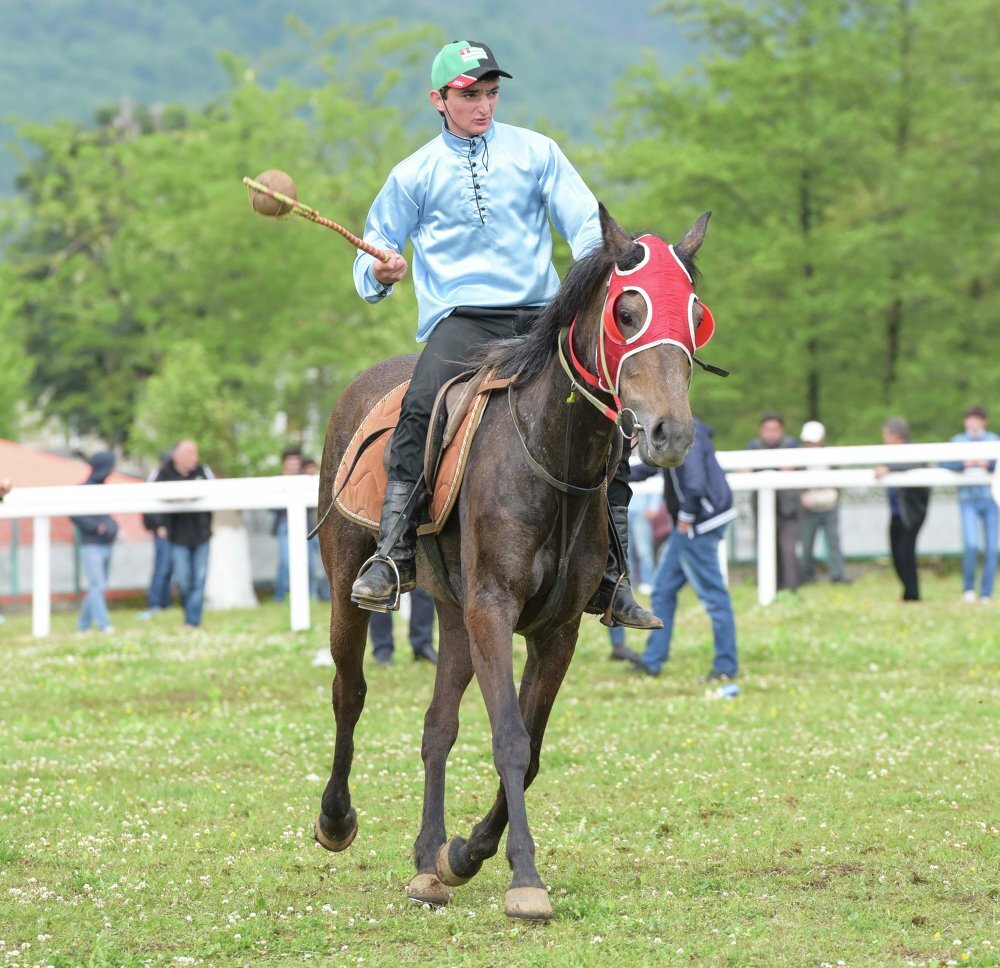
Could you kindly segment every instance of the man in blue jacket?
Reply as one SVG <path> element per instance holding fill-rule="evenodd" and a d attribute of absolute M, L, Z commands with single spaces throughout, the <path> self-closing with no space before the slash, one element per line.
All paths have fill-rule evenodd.
<path fill-rule="evenodd" d="M 468 361 L 491 342 L 526 334 L 538 313 L 556 293 L 560 281 L 553 265 L 550 222 L 569 245 L 577 261 L 602 240 L 598 202 L 555 142 L 531 130 L 494 122 L 501 77 L 509 78 L 487 45 L 477 41 L 455 41 L 442 47 L 432 63 L 430 100 L 443 122 L 441 134 L 395 166 L 371 207 L 365 227 L 365 240 L 392 253 L 386 264 L 359 250 L 353 269 L 357 293 L 370 304 L 386 299 L 409 270 L 401 253 L 409 239 L 413 244 L 412 276 L 418 307 L 417 341 L 426 342 L 405 395 L 391 445 L 386 494 L 381 513 L 377 555 L 354 583 L 351 599 L 361 607 L 378 611 L 415 586 L 416 517 L 422 498 L 423 455 L 432 404 L 439 387 L 468 367 Z M 659 628 L 660 622 L 634 600 L 628 581 L 616 582 L 628 563 L 611 550 L 606 574 L 587 610 L 600 614 L 611 604 L 614 623 L 639 628 Z M 628 547 L 627 509 L 630 496 L 627 454 L 608 490 L 611 518 L 624 548 Z M 406 524 L 390 548 L 388 537 L 403 517 Z"/>
<path fill-rule="evenodd" d="M 114 632 L 105 600 L 113 545 L 118 531 L 117 522 L 108 514 L 74 515 L 71 520 L 78 530 L 80 541 L 80 554 L 87 580 L 88 588 L 77 623 L 78 631 L 89 631 L 92 626 L 103 632 Z M 115 455 L 109 451 L 99 451 L 89 459 L 90 471 L 84 485 L 103 485 L 115 467 Z"/>
<path fill-rule="evenodd" d="M 653 577 L 652 610 L 664 622 L 664 628 L 650 633 L 644 653 L 633 661 L 639 671 L 655 677 L 668 659 L 678 592 L 689 580 L 711 619 L 715 652 L 712 668 L 705 681 L 734 679 L 738 670 L 735 625 L 730 597 L 719 559 L 719 548 L 727 524 L 736 517 L 731 491 L 717 459 L 708 428 L 696 418 L 695 443 L 682 465 L 664 471 L 666 505 L 676 525 Z"/>

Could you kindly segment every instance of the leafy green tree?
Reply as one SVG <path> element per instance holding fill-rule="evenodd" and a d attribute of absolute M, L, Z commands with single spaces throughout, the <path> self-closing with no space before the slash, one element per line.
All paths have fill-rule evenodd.
<path fill-rule="evenodd" d="M 0 373 L 4 374 L 0 382 L 0 438 L 17 439 L 19 426 L 19 408 L 23 401 L 28 378 L 23 336 L 17 315 L 17 304 L 9 297 L 10 275 L 8 268 L 0 264 Z"/>
<path fill-rule="evenodd" d="M 221 379 L 215 371 L 204 348 L 194 340 L 183 340 L 176 343 L 165 360 L 161 372 L 148 380 L 139 398 L 129 440 L 130 449 L 135 453 L 150 456 L 169 450 L 179 439 L 190 438 L 198 443 L 202 460 L 220 471 L 226 471 L 233 466 L 239 443 L 234 432 L 238 408 L 224 394 Z"/>
<path fill-rule="evenodd" d="M 149 123 L 141 112 L 88 131 L 66 124 L 26 127 L 41 156 L 20 178 L 32 215 L 13 236 L 9 252 L 19 273 L 16 288 L 35 366 L 31 389 L 48 414 L 117 443 L 127 441 L 139 391 L 165 365 L 178 341 L 192 340 L 204 348 L 222 392 L 260 427 L 284 410 L 292 436 L 317 438 L 337 394 L 363 366 L 412 345 L 414 301 L 404 290 L 376 311 L 357 298 L 351 276 L 352 250 L 338 235 L 298 219 L 264 220 L 251 213 L 240 178 L 269 167 L 294 173 L 301 197 L 344 224 L 361 227 L 368 204 L 393 163 L 412 147 L 399 111 L 385 104 L 395 77 L 370 65 L 417 56 L 417 35 L 357 29 L 314 40 L 323 81 L 310 88 L 286 82 L 269 91 L 256 83 L 250 66 L 232 56 L 225 59 L 234 86 L 226 103 L 195 113 L 170 112 L 171 124 Z"/>
<path fill-rule="evenodd" d="M 978 1 L 967 11 L 901 0 L 773 0 L 749 6 L 720 0 L 671 0 L 660 8 L 686 21 L 708 50 L 698 74 L 671 80 L 650 64 L 621 92 L 619 118 L 604 154 L 604 172 L 618 185 L 624 219 L 676 233 L 703 208 L 716 213 L 702 260 L 705 276 L 700 291 L 716 312 L 719 335 L 706 353 L 735 370 L 730 382 L 698 379 L 694 398 L 700 412 L 718 427 L 724 446 L 740 446 L 753 432 L 761 410 L 783 409 L 790 423 L 816 416 L 830 424 L 836 441 L 873 439 L 881 418 L 896 410 L 908 414 L 920 434 L 943 435 L 955 422 L 962 395 L 997 388 L 998 366 L 986 351 L 986 321 L 996 315 L 996 271 L 988 278 L 978 267 L 996 263 L 986 224 L 997 214 L 995 149 L 951 130 L 956 100 L 963 115 L 1000 122 L 996 98 L 983 102 L 997 82 L 987 69 L 990 46 L 974 39 L 986 10 Z M 965 387 L 927 394 L 928 383 L 967 358 L 975 352 L 975 375 L 966 371 Z M 956 165 L 957 143 L 971 154 Z M 941 325 L 946 315 L 966 325 Z"/>

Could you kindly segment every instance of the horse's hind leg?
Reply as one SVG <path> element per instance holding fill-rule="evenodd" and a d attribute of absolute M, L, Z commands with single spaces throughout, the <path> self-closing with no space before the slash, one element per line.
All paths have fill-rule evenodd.
<path fill-rule="evenodd" d="M 422 749 L 425 777 L 422 825 L 414 846 L 416 873 L 406 890 L 411 899 L 437 905 L 447 904 L 450 897 L 448 889 L 438 878 L 435 868 L 436 856 L 446 838 L 444 815 L 446 761 L 459 731 L 459 705 L 473 674 L 468 637 L 461 609 L 453 605 L 438 603 L 440 639 L 439 658 L 432 701 L 425 716 Z"/>
<path fill-rule="evenodd" d="M 369 614 L 357 608 L 349 600 L 349 581 L 345 589 L 342 582 L 331 581 L 332 596 L 330 634 L 331 651 L 336 667 L 332 688 L 332 700 L 336 724 L 335 748 L 331 774 L 322 797 L 321 811 L 315 824 L 315 838 L 325 849 L 339 852 L 350 846 L 358 830 L 356 812 L 352 806 L 348 782 L 354 753 L 354 730 L 364 706 L 366 687 L 363 671 L 363 662 Z"/>
<path fill-rule="evenodd" d="M 527 660 L 522 677 L 519 698 L 520 712 L 530 740 L 530 758 L 524 779 L 524 790 L 528 788 L 539 771 L 540 753 L 545 730 L 552 707 L 573 655 L 578 632 L 578 621 L 562 627 L 540 644 L 538 640 L 529 639 Z M 495 855 L 508 821 L 508 801 L 502 781 L 495 802 L 486 816 L 473 830 L 468 840 L 453 838 L 440 849 L 437 862 L 438 875 L 447 884 L 461 884 L 476 874 L 486 859 Z M 548 899 L 530 888 L 523 891 L 513 884 L 507 895 L 507 914 L 513 917 L 543 920 L 553 916 Z"/>

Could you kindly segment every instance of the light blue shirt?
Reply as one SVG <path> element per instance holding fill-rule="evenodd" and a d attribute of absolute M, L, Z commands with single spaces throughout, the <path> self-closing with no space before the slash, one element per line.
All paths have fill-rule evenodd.
<path fill-rule="evenodd" d="M 568 243 L 576 260 L 602 239 L 597 201 L 554 141 L 533 131 L 494 122 L 483 136 L 465 140 L 447 130 L 396 166 L 371 206 L 364 233 L 365 240 L 378 247 L 402 252 L 409 238 L 414 250 L 410 267 L 419 309 L 417 341 L 426 341 L 439 320 L 459 306 L 495 307 L 544 305 L 554 296 L 560 281 L 551 261 L 553 243 L 548 220 Z M 370 303 L 386 297 L 372 273 L 373 257 L 359 250 L 354 266 L 354 281 L 359 295 Z"/>
<path fill-rule="evenodd" d="M 992 500 L 991 487 L 987 485 L 963 485 L 958 487 L 958 494 L 960 502 L 978 502 Z M 949 442 L 967 442 L 998 441 L 1000 438 L 994 431 L 984 430 L 982 434 L 975 436 L 967 431 L 962 432 L 951 437 Z M 940 467 L 960 472 L 964 470 L 963 462 L 941 462 Z M 987 469 L 992 473 L 995 469 L 996 463 L 991 461 Z"/>

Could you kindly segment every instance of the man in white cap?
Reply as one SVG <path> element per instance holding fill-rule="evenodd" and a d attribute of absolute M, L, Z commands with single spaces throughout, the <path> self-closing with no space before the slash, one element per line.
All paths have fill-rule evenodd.
<path fill-rule="evenodd" d="M 814 550 L 815 539 L 818 531 L 823 530 L 827 548 L 827 567 L 830 580 L 835 583 L 845 583 L 850 580 L 845 576 L 841 547 L 839 523 L 839 491 L 834 488 L 815 488 L 804 490 L 801 495 L 802 511 L 801 523 L 802 559 L 800 573 L 802 584 L 815 583 L 816 577 Z M 824 425 L 817 420 L 809 420 L 803 426 L 799 439 L 804 447 L 821 447 L 825 445 L 826 433 Z"/>

